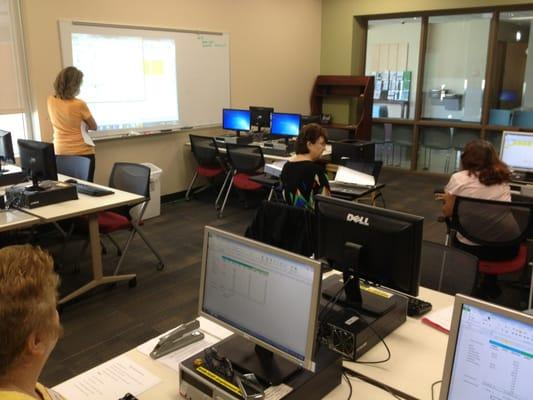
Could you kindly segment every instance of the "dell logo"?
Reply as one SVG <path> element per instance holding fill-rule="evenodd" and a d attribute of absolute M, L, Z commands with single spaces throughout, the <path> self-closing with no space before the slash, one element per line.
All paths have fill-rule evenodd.
<path fill-rule="evenodd" d="M 370 226 L 369 225 L 368 217 L 364 217 L 359 215 L 355 215 L 350 213 L 348 213 L 346 217 L 346 221 L 355 223 L 366 226 Z"/>

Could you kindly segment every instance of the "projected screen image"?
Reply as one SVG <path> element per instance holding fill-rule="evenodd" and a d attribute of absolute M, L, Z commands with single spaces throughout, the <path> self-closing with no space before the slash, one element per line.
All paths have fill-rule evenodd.
<path fill-rule="evenodd" d="M 250 131 L 250 111 L 248 110 L 227 109 L 223 109 L 222 121 L 223 129 L 227 130 L 244 131 Z"/>
<path fill-rule="evenodd" d="M 517 134 L 505 132 L 504 131 L 501 148 L 501 160 L 511 167 L 511 168 L 519 170 L 533 170 L 533 135 L 527 134 Z"/>
<path fill-rule="evenodd" d="M 301 116 L 297 114 L 272 113 L 271 120 L 271 129 L 270 133 L 273 135 L 282 136 L 292 136 L 296 137 L 299 133 L 301 122 Z"/>
<path fill-rule="evenodd" d="M 73 64 L 85 74 L 79 97 L 86 101 L 101 130 L 148 127 L 152 124 L 163 125 L 167 124 L 172 125 L 179 121 L 178 104 L 178 91 L 176 77 L 176 52 L 174 39 L 149 39 L 131 36 L 72 33 L 72 50 Z M 93 60 L 107 60 L 107 63 L 97 62 Z"/>

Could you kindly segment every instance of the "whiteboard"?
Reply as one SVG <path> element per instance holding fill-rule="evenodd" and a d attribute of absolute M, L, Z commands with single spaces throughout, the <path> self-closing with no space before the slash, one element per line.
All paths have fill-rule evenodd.
<path fill-rule="evenodd" d="M 80 97 L 87 102 L 98 124 L 102 125 L 97 116 L 106 121 L 104 130 L 161 129 L 189 126 L 197 127 L 220 124 L 222 109 L 230 106 L 229 34 L 225 33 L 118 25 L 73 21 L 60 21 L 59 26 L 63 66 L 77 65 L 84 73 L 84 83 Z M 135 87 L 134 82 L 148 82 L 147 74 L 159 68 L 145 61 L 140 65 L 135 62 L 138 51 L 137 41 L 167 43 L 168 53 L 172 59 L 165 68 L 172 71 L 172 76 L 167 76 L 156 84 L 165 92 L 155 100 L 153 90 Z M 79 37 L 91 38 L 93 47 L 83 63 L 77 53 L 73 58 L 73 39 L 79 48 Z M 122 77 L 126 84 L 118 85 L 120 95 L 109 88 Z M 152 94 L 151 104 L 139 103 L 146 91 Z M 117 58 L 117 49 L 128 48 L 122 57 Z M 96 83 L 87 89 L 87 81 Z M 82 64 L 85 68 L 75 64 L 74 60 Z M 110 123 L 110 119 L 116 119 L 116 124 Z M 89 99 L 83 98 L 84 93 Z M 95 46 L 94 43 L 104 43 Z M 74 52 L 79 52 L 75 46 Z"/>

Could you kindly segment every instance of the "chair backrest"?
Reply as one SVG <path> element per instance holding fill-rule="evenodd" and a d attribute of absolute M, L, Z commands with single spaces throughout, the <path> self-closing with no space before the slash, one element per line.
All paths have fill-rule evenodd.
<path fill-rule="evenodd" d="M 478 269 L 478 258 L 471 254 L 458 249 L 427 241 L 423 241 L 422 244 L 420 272 L 420 284 L 425 287 L 452 295 L 459 293 L 467 295 L 472 295 L 476 284 L 476 280 Z"/>
<path fill-rule="evenodd" d="M 421 141 L 423 146 L 426 147 L 436 149 L 443 149 L 441 150 L 449 149 L 451 146 L 452 135 L 451 134 L 451 128 L 445 127 L 425 127 L 421 129 L 422 140 Z"/>
<path fill-rule="evenodd" d="M 316 248 L 315 219 L 314 212 L 308 209 L 296 207 L 284 203 L 263 201 L 258 209 L 253 221 L 247 229 L 245 233 L 246 237 L 302 255 L 306 256 L 310 256 L 315 252 Z"/>
<path fill-rule="evenodd" d="M 490 125 L 494 125 L 507 126 L 511 124 L 512 115 L 512 111 L 507 109 L 490 109 L 489 116 L 489 123 Z"/>
<path fill-rule="evenodd" d="M 226 143 L 227 155 L 228 161 L 232 168 L 238 172 L 242 172 L 251 174 L 255 173 L 260 169 L 264 167 L 265 163 L 262 150 L 260 146 L 254 146 L 239 144 L 234 144 Z"/>
<path fill-rule="evenodd" d="M 91 162 L 89 158 L 80 156 L 74 156 L 56 155 L 56 162 L 57 172 L 74 178 L 89 181 L 90 165 Z"/>
<path fill-rule="evenodd" d="M 533 222 L 533 203 L 517 202 L 507 202 L 476 199 L 466 197 L 456 196 L 450 227 L 453 231 L 458 232 L 467 239 L 481 245 L 493 247 L 500 247 L 515 246 L 524 241 Z"/>
<path fill-rule="evenodd" d="M 356 161 L 346 160 L 343 165 L 351 169 L 373 176 L 376 183 L 377 183 L 381 170 L 383 163 L 382 161 L 364 162 L 366 161 Z"/>
<path fill-rule="evenodd" d="M 141 195 L 149 199 L 150 191 L 150 168 L 142 164 L 122 162 L 116 162 L 113 166 L 109 181 L 109 186 L 121 190 Z"/>
<path fill-rule="evenodd" d="M 205 167 L 215 167 L 220 166 L 219 159 L 219 153 L 217 144 L 214 138 L 210 137 L 195 135 L 189 135 L 191 145 L 191 149 L 196 160 L 199 165 Z"/>
<path fill-rule="evenodd" d="M 525 128 L 533 128 L 533 111 L 515 111 L 513 112 L 512 121 L 512 125 L 515 126 Z"/>
<path fill-rule="evenodd" d="M 453 132 L 452 147 L 458 150 L 462 150 L 466 144 L 473 140 L 480 138 L 479 131 L 461 128 L 452 128 Z"/>

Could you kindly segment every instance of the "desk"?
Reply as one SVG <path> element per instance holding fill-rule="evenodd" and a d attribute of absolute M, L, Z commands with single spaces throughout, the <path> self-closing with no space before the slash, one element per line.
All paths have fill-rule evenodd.
<path fill-rule="evenodd" d="M 389 335 L 385 339 L 391 351 L 391 359 L 384 364 L 366 365 L 344 362 L 345 366 L 372 379 L 376 380 L 397 391 L 405 392 L 408 398 L 431 399 L 431 384 L 441 379 L 443 368 L 448 336 L 416 319 L 408 317 L 405 323 Z M 138 396 L 140 400 L 156 399 L 161 400 L 176 400 L 180 398 L 178 394 L 178 375 L 177 371 L 151 358 L 135 348 L 117 357 L 132 360 L 159 378 L 161 382 Z M 393 399 L 392 395 L 384 390 L 357 379 L 351 378 L 353 389 L 353 398 L 378 400 Z M 420 293 L 422 298 L 433 303 L 433 308 L 437 310 L 453 304 L 453 297 L 429 289 L 421 288 Z M 200 326 L 203 331 L 219 337 L 224 337 L 225 329 L 214 323 L 200 317 Z M 348 385 L 343 379 L 342 384 L 324 398 L 330 400 L 347 399 Z M 378 344 L 360 359 L 368 361 L 381 359 L 385 352 L 381 344 Z M 82 379 L 83 374 L 65 382 L 70 383 L 77 383 Z M 435 393 L 439 392 L 437 387 Z"/>
<path fill-rule="evenodd" d="M 92 261 L 92 280 L 75 291 L 60 299 L 59 305 L 69 301 L 98 286 L 125 280 L 129 281 L 135 278 L 136 274 L 104 276 L 103 272 L 99 231 L 97 216 L 98 212 L 121 206 L 140 203 L 144 200 L 143 196 L 122 191 L 113 188 L 114 194 L 100 197 L 93 197 L 78 193 L 79 199 L 31 209 L 25 209 L 20 211 L 12 210 L 7 211 L 5 215 L 5 225 L 0 215 L 0 230 L 16 229 L 35 224 L 50 223 L 61 220 L 84 215 L 88 216 L 89 235 Z M 67 176 L 59 175 L 59 180 L 66 180 Z M 87 182 L 88 184 L 105 188 L 107 187 Z"/>

